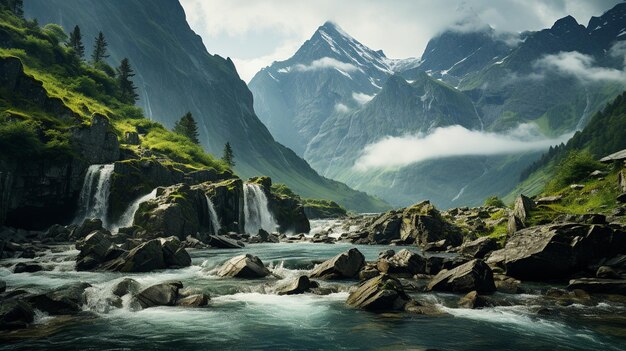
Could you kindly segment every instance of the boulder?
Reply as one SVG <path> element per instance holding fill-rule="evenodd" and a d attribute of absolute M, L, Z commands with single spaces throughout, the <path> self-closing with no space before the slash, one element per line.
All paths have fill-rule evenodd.
<path fill-rule="evenodd" d="M 380 272 L 391 274 L 407 274 L 411 275 L 418 274 L 424 274 L 426 271 L 426 258 L 416 253 L 403 248 L 402 250 L 397 253 L 390 258 L 386 259 L 379 259 L 377 262 L 377 267 Z"/>
<path fill-rule="evenodd" d="M 237 256 L 230 259 L 219 268 L 217 275 L 223 277 L 232 277 L 253 279 L 256 278 L 261 278 L 267 276 L 270 272 L 259 258 L 250 254 L 244 254 L 246 255 Z"/>
<path fill-rule="evenodd" d="M 479 259 L 475 259 L 451 270 L 443 270 L 436 275 L 427 286 L 427 290 L 446 291 L 458 293 L 465 293 L 475 291 L 481 294 L 494 292 L 496 289 L 491 268 L 483 261 Z"/>
<path fill-rule="evenodd" d="M 209 235 L 208 238 L 207 243 L 213 247 L 218 248 L 230 249 L 231 248 L 240 248 L 244 247 L 241 243 L 233 239 L 220 235 Z"/>
<path fill-rule="evenodd" d="M 517 231 L 527 226 L 527 221 L 530 216 L 530 212 L 535 209 L 535 202 L 531 199 L 521 194 L 516 198 L 514 205 L 514 209 L 509 218 L 508 229 L 509 234 L 512 234 Z"/>
<path fill-rule="evenodd" d="M 208 301 L 210 300 L 209 296 L 205 294 L 194 294 L 189 296 L 181 298 L 176 301 L 176 306 L 185 307 L 203 307 L 207 305 L 208 305 Z"/>
<path fill-rule="evenodd" d="M 381 251 L 378 256 L 379 259 L 387 259 L 392 257 L 395 255 L 395 251 L 391 249 L 388 250 L 382 251 Z"/>
<path fill-rule="evenodd" d="M 318 282 L 311 281 L 306 275 L 302 275 L 291 282 L 287 285 L 278 289 L 277 294 L 280 295 L 290 295 L 301 294 L 306 292 L 313 288 L 319 287 Z"/>
<path fill-rule="evenodd" d="M 356 289 L 349 296 L 346 303 L 353 307 L 373 311 L 399 311 L 404 310 L 411 298 L 405 293 L 399 280 L 388 275 L 383 274 L 363 282 L 358 285 Z"/>
<path fill-rule="evenodd" d="M 402 211 L 394 210 L 383 214 L 370 225 L 366 232 L 371 233 L 369 237 L 372 242 L 380 244 L 388 244 L 393 240 L 400 239 L 400 228 L 402 221 Z"/>
<path fill-rule="evenodd" d="M 77 227 L 71 232 L 70 237 L 71 240 L 79 240 L 85 238 L 89 234 L 95 231 L 105 231 L 103 224 L 101 219 L 94 218 L 92 219 L 85 219 L 81 225 Z"/>
<path fill-rule="evenodd" d="M 83 282 L 80 282 L 60 287 L 44 294 L 33 295 L 26 298 L 26 301 L 34 308 L 52 315 L 70 315 L 78 313 L 82 310 L 82 306 L 86 303 L 85 290 L 91 286 L 90 284 Z"/>
<path fill-rule="evenodd" d="M 20 262 L 19 264 L 18 262 L 14 268 L 14 272 L 15 274 L 22 273 L 31 273 L 38 272 L 43 270 L 43 268 L 41 265 L 33 263 L 24 263 Z"/>
<path fill-rule="evenodd" d="M 448 246 L 457 246 L 461 244 L 463 238 L 461 230 L 457 227 L 443 218 L 438 210 L 428 201 L 425 201 L 407 208 L 402 213 L 402 222 L 400 228 L 400 238 L 406 242 L 414 242 L 423 247 L 428 246 L 444 249 Z"/>
<path fill-rule="evenodd" d="M 504 248 L 493 252 L 487 262 L 492 265 L 500 266 L 505 269 L 507 275 L 520 279 L 539 280 L 564 278 L 583 269 L 600 259 L 606 257 L 612 257 L 626 250 L 626 233 L 619 229 L 604 225 L 593 225 L 570 223 L 561 223 L 532 227 L 519 231 L 509 238 Z"/>
<path fill-rule="evenodd" d="M 128 294 L 134 294 L 139 291 L 140 285 L 137 281 L 131 278 L 125 278 L 114 285 L 112 289 L 112 293 L 116 296 L 121 297 Z"/>
<path fill-rule="evenodd" d="M 158 306 L 174 306 L 178 297 L 178 292 L 184 285 L 179 281 L 170 281 L 151 286 L 141 291 L 134 297 L 133 301 L 143 309 Z"/>
<path fill-rule="evenodd" d="M 24 328 L 34 321 L 35 312 L 31 306 L 25 302 L 14 299 L 0 302 L 0 330 L 7 330 Z"/>
<path fill-rule="evenodd" d="M 568 290 L 574 290 L 579 289 L 592 294 L 613 294 L 626 295 L 626 279 L 610 279 L 588 278 L 581 278 L 577 279 L 569 280 Z"/>
<path fill-rule="evenodd" d="M 99 263 L 104 261 L 108 253 L 114 246 L 107 233 L 101 230 L 96 230 L 87 235 L 76 243 L 76 248 L 81 251 L 78 256 L 77 259 L 76 269 L 80 271 L 83 270 L 88 270 L 94 268 Z"/>
<path fill-rule="evenodd" d="M 315 267 L 309 275 L 311 278 L 332 279 L 336 279 L 355 278 L 366 263 L 363 255 L 357 248 L 353 248 L 345 252 L 339 254 L 333 258 L 326 261 Z"/>
<path fill-rule="evenodd" d="M 191 258 L 177 237 L 172 236 L 167 238 L 160 238 L 159 240 L 161 244 L 165 266 L 169 268 L 174 268 L 187 267 L 191 265 Z"/>
<path fill-rule="evenodd" d="M 498 244 L 496 240 L 492 237 L 484 236 L 470 242 L 464 243 L 459 249 L 459 253 L 475 258 L 483 258 L 489 253 L 493 251 L 498 249 Z"/>
<path fill-rule="evenodd" d="M 122 272 L 148 272 L 154 270 L 167 268 L 164 257 L 164 252 L 160 240 L 156 239 L 141 244 L 130 251 L 125 255 L 109 263 L 104 264 L 103 269 Z"/>

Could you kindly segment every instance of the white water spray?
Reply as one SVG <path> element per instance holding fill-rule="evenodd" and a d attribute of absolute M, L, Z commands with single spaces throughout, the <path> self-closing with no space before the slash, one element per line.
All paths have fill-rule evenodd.
<path fill-rule="evenodd" d="M 79 198 L 79 211 L 74 223 L 80 223 L 88 218 L 100 218 L 103 223 L 106 227 L 107 219 L 108 202 L 110 192 L 111 178 L 114 168 L 114 164 L 107 164 L 103 165 L 91 165 L 87 171 Z"/>
<path fill-rule="evenodd" d="M 244 183 L 244 203 L 245 225 L 245 232 L 252 235 L 256 235 L 261 228 L 270 233 L 277 231 L 277 224 L 273 216 L 269 210 L 267 197 L 259 185 L 256 184 Z"/>

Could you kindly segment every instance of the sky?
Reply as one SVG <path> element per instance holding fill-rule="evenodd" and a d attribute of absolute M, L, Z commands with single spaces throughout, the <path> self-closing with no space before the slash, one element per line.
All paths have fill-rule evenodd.
<path fill-rule="evenodd" d="M 518 32 L 549 27 L 558 19 L 568 15 L 574 16 L 578 22 L 586 25 L 591 16 L 598 16 L 622 0 L 385 0 L 180 0 L 183 6 L 192 29 L 201 36 L 208 51 L 233 60 L 242 79 L 247 82 L 262 68 L 274 62 L 287 59 L 325 22 L 330 20 L 340 25 L 343 29 L 365 45 L 376 50 L 382 49 L 389 58 L 420 57 L 429 39 L 446 28 L 468 17 L 474 22 L 486 23 L 502 32 Z"/>

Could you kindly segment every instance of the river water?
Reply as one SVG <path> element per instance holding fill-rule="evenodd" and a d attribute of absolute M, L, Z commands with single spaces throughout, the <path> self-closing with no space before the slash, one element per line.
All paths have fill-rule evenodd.
<path fill-rule="evenodd" d="M 88 304 L 83 309 L 96 312 L 97 317 L 65 325 L 53 335 L 0 345 L 0 350 L 71 350 L 246 350 L 254 349 L 343 350 L 623 350 L 626 344 L 624 316 L 626 305 L 619 302 L 598 302 L 589 306 L 575 305 L 560 307 L 556 315 L 540 316 L 536 313 L 540 297 L 536 295 L 506 295 L 513 306 L 474 310 L 453 308 L 460 296 L 450 294 L 414 293 L 414 297 L 419 301 L 438 304 L 448 315 L 426 316 L 403 314 L 375 314 L 350 308 L 345 303 L 349 286 L 357 282 L 322 282 L 322 286 L 334 286 L 339 292 L 324 296 L 311 295 L 280 296 L 274 293 L 276 287 L 297 276 L 305 273 L 318 261 L 329 258 L 356 245 L 344 244 L 281 243 L 277 244 L 252 244 L 242 249 L 191 250 L 193 266 L 183 269 L 137 274 L 127 274 L 107 272 L 77 272 L 73 270 L 74 256 L 79 252 L 70 247 L 60 247 L 37 259 L 54 267 L 53 271 L 15 274 L 8 267 L 0 268 L 0 279 L 5 280 L 9 289 L 19 288 L 34 291 L 43 291 L 77 281 L 89 282 L 95 287 L 88 289 Z M 126 308 L 113 308 L 105 302 L 111 295 L 111 287 L 124 277 L 133 277 L 144 287 L 170 279 L 182 280 L 185 287 L 211 294 L 211 303 L 205 308 L 159 307 L 133 312 Z M 260 257 L 282 280 L 275 277 L 257 280 L 218 278 L 213 270 L 228 259 L 242 253 L 251 253 Z M 355 246 L 371 261 L 388 246 Z M 54 323 L 56 318 L 39 314 L 37 323 L 44 325 Z M 15 259 L 4 263 L 17 263 L 26 259 Z"/>

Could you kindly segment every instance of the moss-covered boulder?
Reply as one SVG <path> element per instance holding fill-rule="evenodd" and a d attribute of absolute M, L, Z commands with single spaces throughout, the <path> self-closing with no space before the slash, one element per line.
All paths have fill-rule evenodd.
<path fill-rule="evenodd" d="M 312 219 L 342 218 L 347 216 L 347 212 L 345 208 L 333 201 L 321 199 L 303 199 L 304 207 L 304 211 L 307 218 Z"/>
<path fill-rule="evenodd" d="M 145 230 L 144 238 L 150 238 L 175 236 L 184 241 L 188 235 L 194 236 L 199 232 L 203 231 L 202 228 L 199 214 L 206 205 L 206 200 L 204 192 L 197 188 L 192 189 L 188 184 L 178 184 L 172 186 L 159 188 L 155 199 L 142 203 L 139 207 L 134 219 L 134 223 Z"/>

